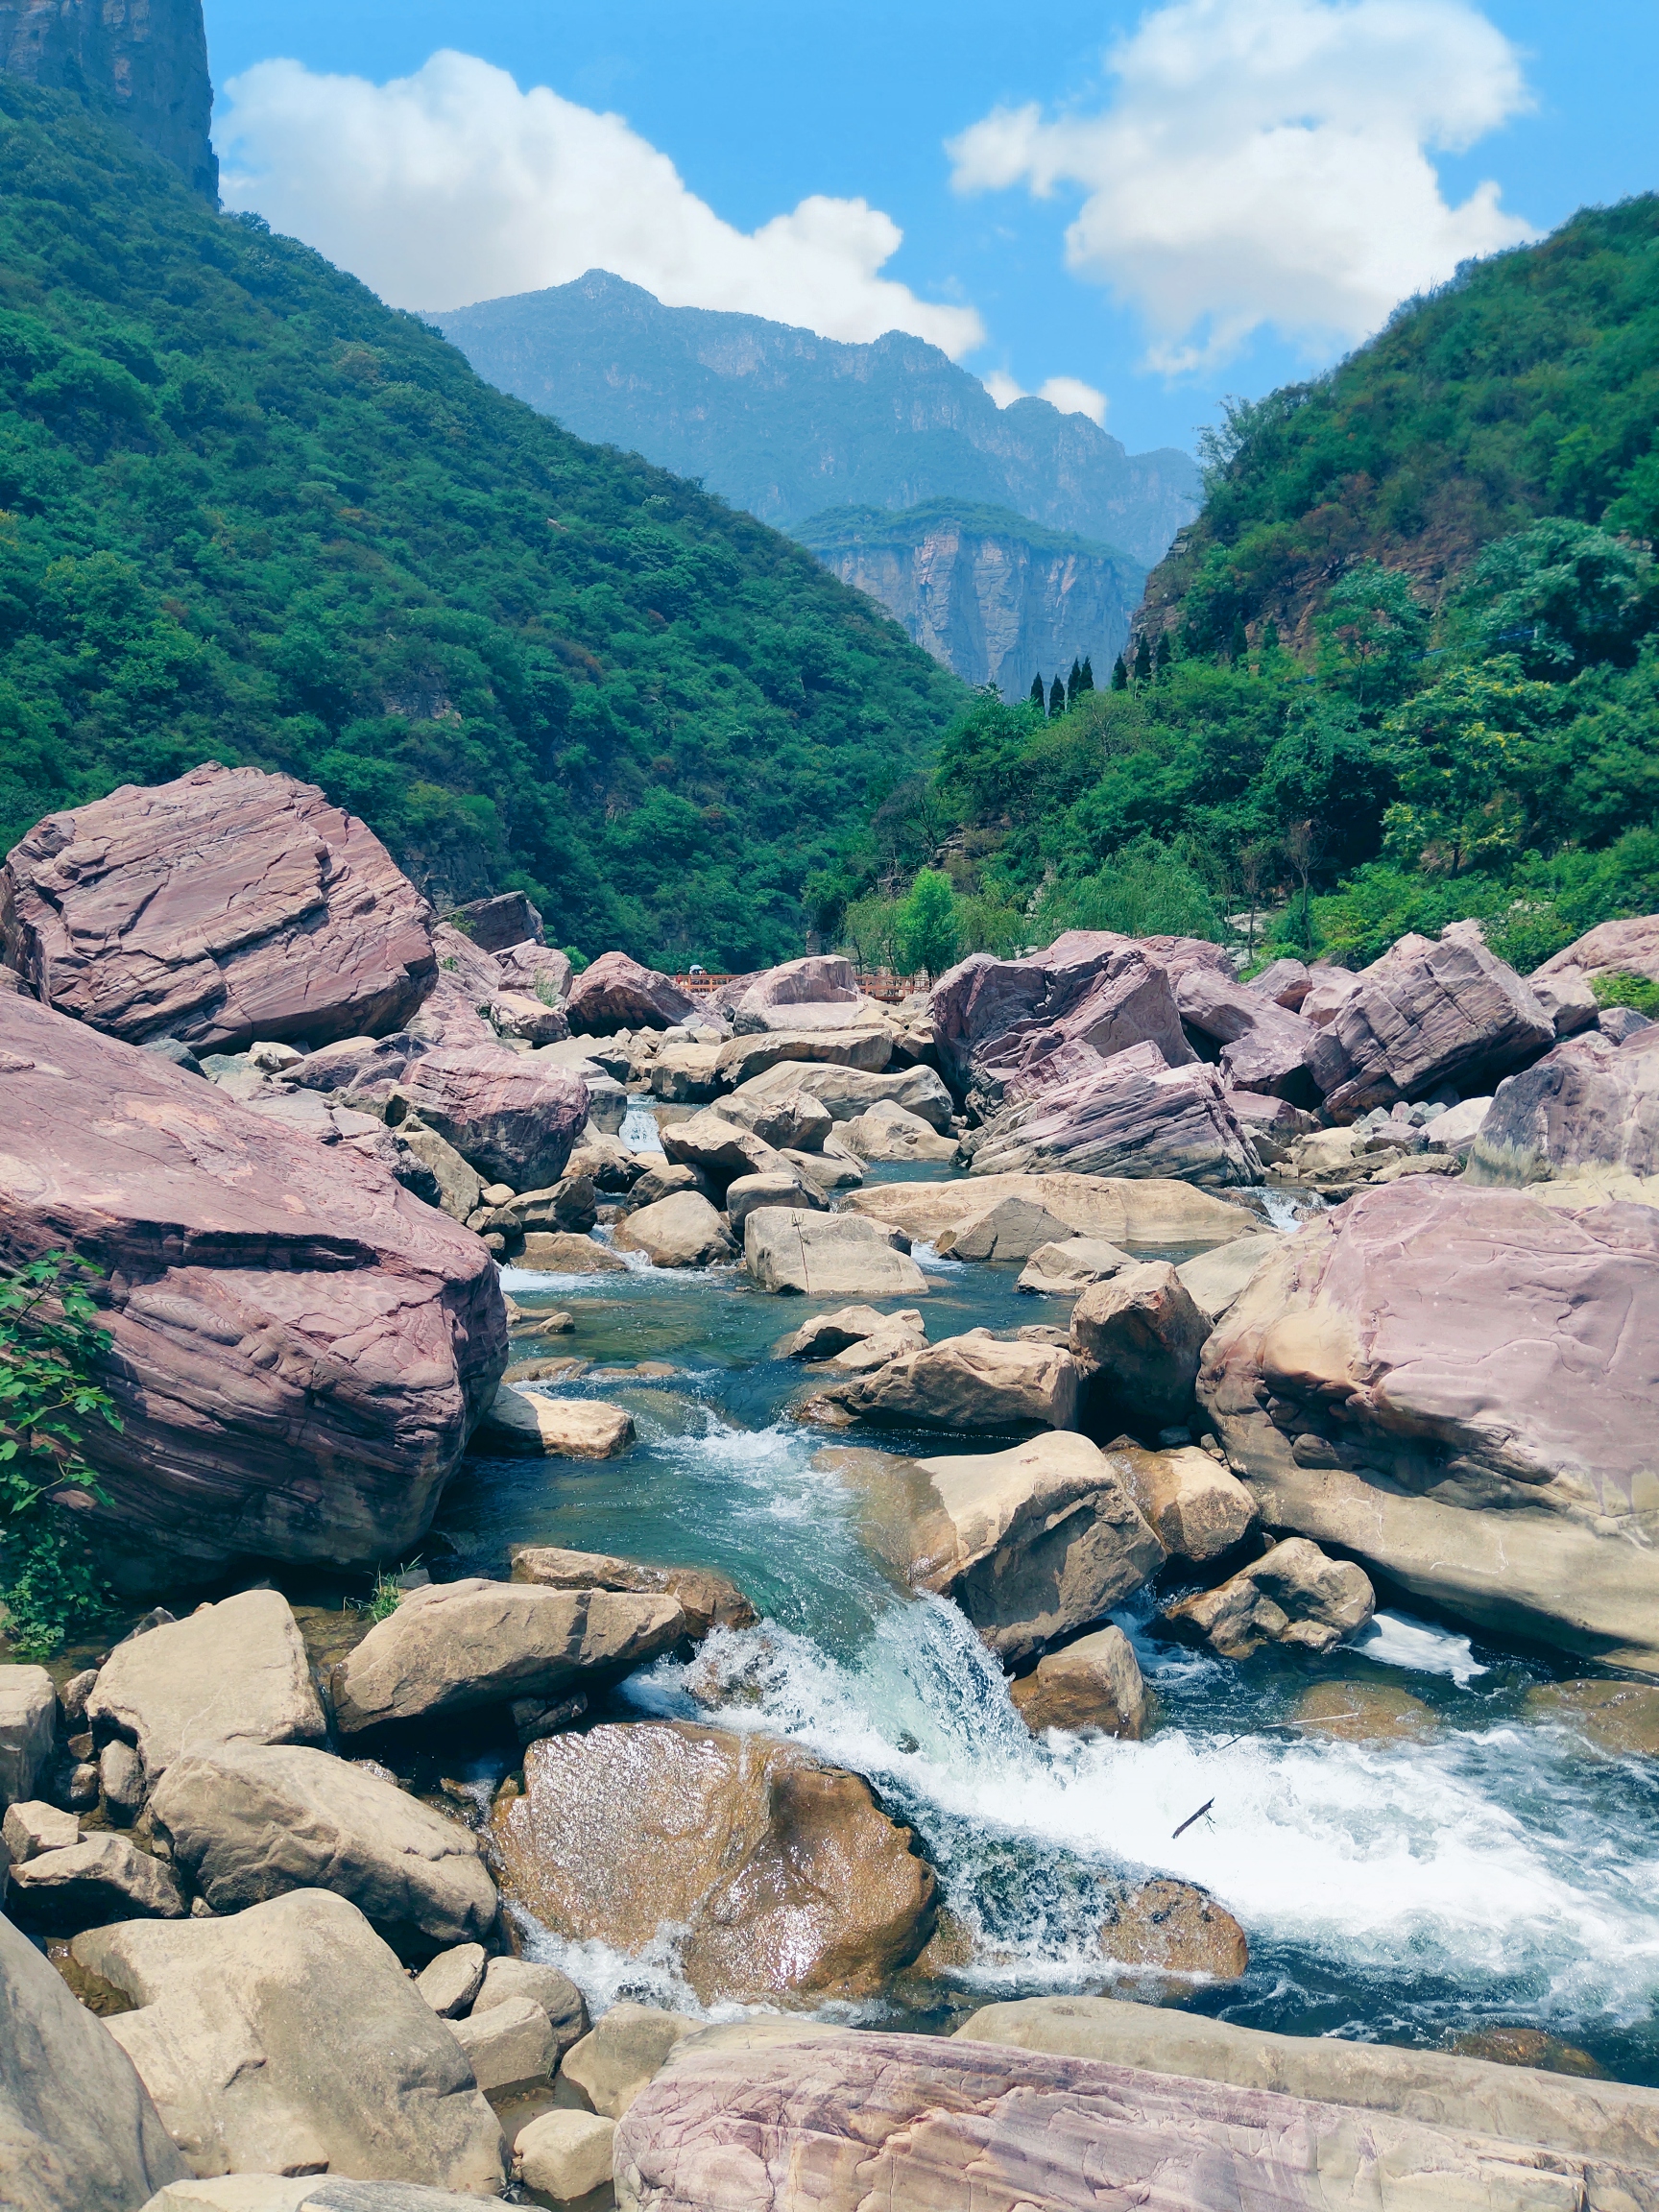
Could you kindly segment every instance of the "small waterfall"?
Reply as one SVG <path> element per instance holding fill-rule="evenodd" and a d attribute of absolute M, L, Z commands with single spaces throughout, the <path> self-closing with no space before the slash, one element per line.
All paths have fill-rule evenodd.
<path fill-rule="evenodd" d="M 656 1120 L 642 1101 L 637 1098 L 630 1100 L 620 1134 L 620 1142 L 632 1152 L 661 1154 L 663 1149 Z"/>

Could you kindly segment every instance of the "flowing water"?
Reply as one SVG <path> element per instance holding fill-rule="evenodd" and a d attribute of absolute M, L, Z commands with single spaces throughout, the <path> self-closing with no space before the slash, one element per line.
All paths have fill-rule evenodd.
<path fill-rule="evenodd" d="M 911 2025 L 939 2025 L 994 1997 L 1112 1988 L 1094 1943 L 1107 1902 L 1126 1875 L 1168 1874 L 1206 1886 L 1247 1929 L 1252 1965 L 1241 1984 L 1195 1986 L 1185 2002 L 1251 2026 L 1430 2045 L 1487 2024 L 1537 2026 L 1589 2051 L 1617 2077 L 1659 2083 L 1659 1779 L 1648 1763 L 1599 1756 L 1575 1731 L 1527 1718 L 1526 1692 L 1568 1669 L 1482 1644 L 1386 1608 L 1359 1645 L 1320 1661 L 1269 1653 L 1228 1665 L 1161 1638 L 1147 1598 L 1116 1617 L 1134 1640 L 1158 1719 L 1142 1743 L 1031 1737 L 1013 1710 L 1000 1673 L 952 1606 L 898 1590 L 861 1544 L 854 1500 L 811 1462 L 830 1439 L 784 1417 L 805 1376 L 772 1347 L 819 1306 L 759 1294 L 731 1270 L 673 1274 L 632 1263 L 627 1275 L 552 1278 L 508 1271 L 504 1286 L 525 1309 L 568 1308 L 577 1330 L 556 1345 L 597 1362 L 577 1389 L 628 1407 L 640 1439 L 630 1455 L 603 1464 L 478 1462 L 445 1500 L 442 1529 L 464 1571 L 503 1573 L 508 1543 L 534 1541 L 725 1570 L 766 1616 L 758 1629 L 717 1633 L 689 1666 L 664 1661 L 625 1687 L 631 1708 L 786 1735 L 868 1776 L 890 1810 L 916 1829 L 951 1909 L 976 1935 L 982 1959 Z M 1317 1738 L 1292 1723 L 1292 1707 L 1311 1682 L 1404 1687 L 1436 1716 L 1427 1739 L 1358 1743 Z M 930 1278 L 928 1335 L 1066 1317 L 1066 1306 L 1015 1294 L 1015 1268 L 950 1264 L 917 1249 Z M 668 1945 L 644 1961 L 551 1946 L 599 2002 L 624 1992 L 689 2004 Z M 962 1440 L 888 1434 L 856 1440 L 898 1451 L 963 1449 Z M 670 1376 L 629 1375 L 641 1360 L 672 1367 Z"/>

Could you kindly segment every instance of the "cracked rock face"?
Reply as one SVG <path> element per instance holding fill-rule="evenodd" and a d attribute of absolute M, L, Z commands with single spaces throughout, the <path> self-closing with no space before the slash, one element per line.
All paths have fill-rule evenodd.
<path fill-rule="evenodd" d="M 330 805 L 320 790 L 284 776 L 208 763 L 165 785 L 122 788 L 88 805 L 44 818 L 12 850 L 0 872 L 0 947 L 44 1002 L 130 1043 L 168 1034 L 198 1051 L 240 1051 L 255 1040 L 323 1042 L 397 1028 L 414 1014 L 437 977 L 430 908 L 364 823 Z"/>
<path fill-rule="evenodd" d="M 132 6 L 94 5 L 91 0 L 68 0 L 64 5 L 41 6 L 38 0 L 0 0 L 0 70 L 38 84 L 92 97 L 101 108 L 116 116 L 141 142 L 176 164 L 196 190 L 216 201 L 219 168 L 208 137 L 212 98 L 201 0 L 142 0 Z"/>
<path fill-rule="evenodd" d="M 1364 1191 L 1306 1226 L 1264 1262 L 1206 1344 L 1198 1392 L 1269 1529 L 1310 1537 L 1470 1622 L 1647 1672 L 1659 1672 L 1659 1464 L 1651 1413 L 1659 1380 L 1659 1214 L 1641 1205 L 1546 1206 L 1527 1193 L 1418 1176 Z"/>

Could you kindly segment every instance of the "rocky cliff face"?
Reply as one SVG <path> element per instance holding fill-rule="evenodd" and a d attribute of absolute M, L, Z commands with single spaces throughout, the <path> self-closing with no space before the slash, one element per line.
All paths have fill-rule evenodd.
<path fill-rule="evenodd" d="M 49 88 L 67 91 L 122 121 L 145 144 L 176 164 L 198 190 L 217 199 L 218 167 L 208 137 L 212 97 L 201 0 L 0 0 L 0 71 Z"/>
<path fill-rule="evenodd" d="M 1007 510 L 961 508 L 937 501 L 905 514 L 888 515 L 873 509 L 832 511 L 795 533 L 841 580 L 878 599 L 932 656 L 975 686 L 991 683 L 1010 701 L 1025 696 L 1038 673 L 1046 685 L 1076 658 L 1091 657 L 1099 682 L 1124 645 L 1144 583 L 1144 569 L 1110 547 L 1032 525 Z"/>
<path fill-rule="evenodd" d="M 847 344 L 756 316 L 663 305 L 645 290 L 601 270 L 567 284 L 430 316 L 487 380 L 558 419 L 580 437 L 636 450 L 783 529 L 838 503 L 866 504 L 894 512 L 943 498 L 1006 507 L 1049 528 L 1105 541 L 1150 565 L 1197 512 L 1202 489 L 1193 458 L 1172 447 L 1135 456 L 1090 419 L 1030 397 L 999 410 L 979 379 L 925 341 L 896 330 L 870 344 Z"/>

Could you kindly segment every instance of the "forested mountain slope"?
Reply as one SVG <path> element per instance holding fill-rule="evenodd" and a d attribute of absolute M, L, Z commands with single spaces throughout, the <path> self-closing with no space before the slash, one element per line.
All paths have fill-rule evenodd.
<path fill-rule="evenodd" d="M 1110 686 L 1075 694 L 1064 713 L 978 703 L 946 740 L 938 774 L 890 796 L 836 885 L 858 927 L 875 933 L 893 910 L 890 887 L 932 854 L 950 866 L 967 943 L 1037 941 L 1070 926 L 1222 934 L 1222 916 L 1267 907 L 1277 944 L 1359 965 L 1402 934 L 1477 916 L 1504 956 L 1528 969 L 1599 921 L 1659 909 L 1659 198 L 1581 214 L 1548 241 L 1474 267 L 1324 380 L 1235 411 L 1202 517 L 1150 581 L 1136 648 Z"/>
<path fill-rule="evenodd" d="M 842 503 L 901 510 L 940 498 L 1002 506 L 1036 522 L 1123 547 L 1142 565 L 1156 561 L 1198 506 L 1198 472 L 1190 455 L 1171 447 L 1135 456 L 1090 419 L 1030 397 L 999 409 L 980 380 L 926 341 L 895 330 L 869 344 L 848 344 L 752 315 L 664 305 L 640 287 L 598 269 L 565 285 L 448 311 L 432 317 L 490 381 L 557 418 L 579 435 L 626 447 L 692 477 L 769 522 L 787 527 Z"/>
<path fill-rule="evenodd" d="M 803 878 L 827 860 L 876 787 L 923 763 L 966 692 L 900 631 L 784 538 L 637 459 L 589 445 L 478 379 L 456 349 L 297 243 L 215 212 L 170 167 L 65 96 L 0 78 L 0 836 L 8 845 L 39 815 L 126 781 L 157 782 L 206 757 L 282 768 L 313 780 L 370 821 L 416 876 L 442 897 L 506 885 L 530 890 L 561 941 L 741 969 L 801 950 Z"/>
<path fill-rule="evenodd" d="M 1470 265 L 1440 292 L 1402 306 L 1383 332 L 1324 378 L 1234 407 L 1209 457 L 1206 507 L 1148 583 L 1146 627 L 1177 627 L 1190 650 L 1227 651 L 1240 622 L 1250 634 L 1270 614 L 1282 636 L 1303 638 L 1330 583 L 1362 558 L 1408 572 L 1431 603 L 1482 544 L 1551 514 L 1653 538 L 1659 521 L 1659 197 L 1647 195 L 1611 208 L 1584 210 L 1544 242 Z"/>

